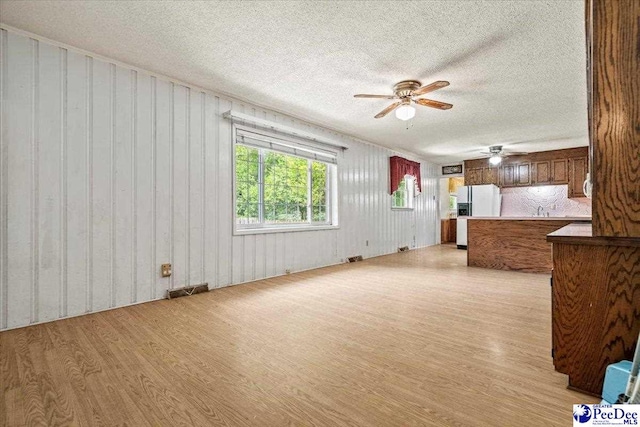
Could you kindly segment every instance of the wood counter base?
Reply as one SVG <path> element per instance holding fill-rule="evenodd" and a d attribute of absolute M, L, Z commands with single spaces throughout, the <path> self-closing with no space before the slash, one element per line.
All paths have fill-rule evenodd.
<path fill-rule="evenodd" d="M 554 366 L 557 371 L 569 376 L 569 388 L 594 395 L 601 395 L 606 368 L 609 364 L 624 360 L 632 360 L 638 334 L 640 329 L 640 239 L 620 239 L 596 237 L 591 237 L 591 227 L 583 225 L 571 225 L 548 235 L 548 240 L 553 243 L 552 332 Z"/>
<path fill-rule="evenodd" d="M 469 266 L 537 273 L 550 273 L 553 265 L 552 260 L 552 245 L 546 241 L 546 235 L 576 221 L 574 220 L 557 218 L 559 219 L 524 219 L 520 220 L 514 219 L 505 220 L 493 219 L 469 219 L 467 223 L 468 232 L 467 257 Z"/>

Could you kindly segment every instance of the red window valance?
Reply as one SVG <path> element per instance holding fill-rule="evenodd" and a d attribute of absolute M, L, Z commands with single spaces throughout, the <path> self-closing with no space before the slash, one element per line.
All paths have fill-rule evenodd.
<path fill-rule="evenodd" d="M 392 156 L 390 159 L 390 195 L 398 189 L 400 183 L 404 178 L 406 174 L 414 177 L 417 185 L 418 193 L 421 193 L 421 186 L 420 163 L 416 162 L 397 156 Z"/>

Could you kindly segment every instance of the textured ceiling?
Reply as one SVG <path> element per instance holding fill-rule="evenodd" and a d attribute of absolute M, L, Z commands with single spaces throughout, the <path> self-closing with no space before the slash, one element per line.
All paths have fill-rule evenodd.
<path fill-rule="evenodd" d="M 501 144 L 518 151 L 537 151 L 587 145 L 584 9 L 583 1 L 429 1 L 399 2 L 372 1 L 232 2 L 159 1 L 0 1 L 0 20 L 5 24 L 196 85 L 218 91 L 388 147 L 412 152 L 441 164 L 478 156 L 488 145 Z M 409 127 L 391 114 L 383 119 L 373 119 L 390 101 L 352 98 L 355 93 L 391 93 L 392 84 L 405 79 L 417 79 L 426 84 L 436 80 L 448 80 L 452 85 L 431 94 L 431 98 L 455 104 L 448 112 L 420 106 Z"/>

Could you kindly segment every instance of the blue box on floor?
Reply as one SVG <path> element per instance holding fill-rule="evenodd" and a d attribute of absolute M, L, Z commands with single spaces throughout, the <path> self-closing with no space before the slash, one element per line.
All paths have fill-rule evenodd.
<path fill-rule="evenodd" d="M 607 403 L 614 404 L 618 399 L 619 395 L 624 393 L 627 385 L 628 379 L 632 365 L 632 362 L 628 361 L 621 361 L 614 364 L 609 365 L 606 370 L 603 388 L 602 397 Z"/>

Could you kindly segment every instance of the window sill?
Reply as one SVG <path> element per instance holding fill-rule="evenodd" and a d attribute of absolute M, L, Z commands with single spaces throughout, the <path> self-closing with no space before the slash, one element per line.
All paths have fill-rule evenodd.
<path fill-rule="evenodd" d="M 415 209 L 413 208 L 406 208 L 396 207 L 392 207 L 391 210 L 394 211 L 412 211 Z"/>
<path fill-rule="evenodd" d="M 276 233 L 299 232 L 311 231 L 330 230 L 336 230 L 340 227 L 336 225 L 319 225 L 317 226 L 292 226 L 274 227 L 252 228 L 234 229 L 233 235 L 248 235 L 261 234 Z"/>

